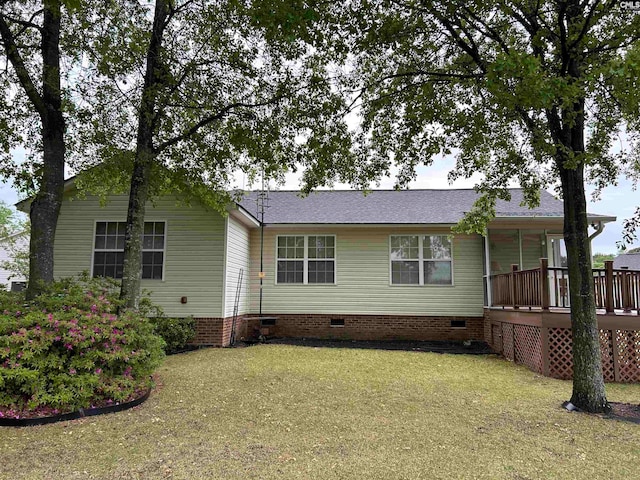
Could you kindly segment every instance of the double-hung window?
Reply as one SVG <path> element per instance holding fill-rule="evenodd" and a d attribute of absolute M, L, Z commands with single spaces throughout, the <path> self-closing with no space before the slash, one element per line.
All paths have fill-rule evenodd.
<path fill-rule="evenodd" d="M 277 236 L 277 268 L 276 279 L 279 284 L 291 283 L 296 284 L 335 284 L 335 236 L 329 235 L 298 235 L 294 236 Z"/>
<path fill-rule="evenodd" d="M 93 277 L 103 277 L 122 278 L 123 270 L 125 233 L 126 223 L 106 221 L 104 222 L 96 222 L 92 273 Z M 164 266 L 165 234 L 165 222 L 145 222 L 142 240 L 142 279 L 162 279 Z"/>
<path fill-rule="evenodd" d="M 395 235 L 390 237 L 390 249 L 391 283 L 395 285 L 452 285 L 452 247 L 450 239 L 447 235 Z"/>

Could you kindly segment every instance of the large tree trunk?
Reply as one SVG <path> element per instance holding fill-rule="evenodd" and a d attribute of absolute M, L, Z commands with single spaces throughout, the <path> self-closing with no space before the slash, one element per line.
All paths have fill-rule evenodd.
<path fill-rule="evenodd" d="M 591 412 L 604 412 L 610 409 L 606 397 L 602 371 L 600 343 L 593 286 L 590 245 L 583 174 L 584 167 L 581 163 L 576 169 L 562 168 L 560 172 L 564 202 L 564 236 L 568 257 L 573 349 L 573 388 L 571 403 L 584 410 Z"/>
<path fill-rule="evenodd" d="M 138 115 L 138 127 L 135 159 L 130 190 L 125 242 L 123 274 L 120 296 L 124 301 L 126 308 L 137 309 L 139 304 L 142 267 L 142 236 L 144 227 L 145 207 L 148 197 L 151 169 L 155 156 L 153 145 L 153 138 L 156 125 L 156 103 L 158 90 L 164 80 L 160 74 L 162 42 L 170 7 L 170 0 L 156 0 L 153 28 L 147 54 L 145 75 L 140 108 Z"/>
<path fill-rule="evenodd" d="M 60 3 L 56 0 L 46 0 L 44 4 L 44 12 L 41 49 L 43 62 L 43 75 L 42 100 L 43 108 L 40 112 L 42 124 L 43 150 L 43 164 L 41 172 L 39 190 L 32 203 L 30 211 L 31 227 L 29 278 L 26 294 L 27 299 L 32 299 L 40 293 L 45 285 L 53 281 L 54 265 L 53 253 L 56 227 L 63 196 L 65 149 L 64 137 L 65 125 L 62 109 L 60 85 L 60 58 L 59 49 L 61 14 Z"/>

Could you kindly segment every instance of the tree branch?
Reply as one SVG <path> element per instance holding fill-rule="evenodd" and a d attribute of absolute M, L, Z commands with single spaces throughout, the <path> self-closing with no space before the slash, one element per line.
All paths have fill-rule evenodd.
<path fill-rule="evenodd" d="M 14 36 L 7 23 L 4 15 L 0 13 L 0 33 L 5 49 L 6 54 L 14 69 L 21 85 L 36 110 L 43 119 L 46 115 L 46 106 L 43 98 L 37 89 L 27 69 L 23 59 L 17 47 Z"/>
<path fill-rule="evenodd" d="M 250 103 L 238 102 L 230 104 L 226 106 L 216 113 L 208 116 L 204 118 L 184 131 L 180 134 L 162 143 L 153 149 L 156 155 L 168 148 L 182 141 L 187 139 L 204 127 L 222 119 L 234 110 L 241 108 L 249 108 L 247 109 L 257 108 L 274 104 L 282 98 L 282 94 L 266 101 L 252 104 Z"/>

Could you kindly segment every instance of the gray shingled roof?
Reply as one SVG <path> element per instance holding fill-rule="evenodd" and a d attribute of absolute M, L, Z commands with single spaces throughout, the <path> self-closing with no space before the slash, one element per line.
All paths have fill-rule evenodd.
<path fill-rule="evenodd" d="M 623 267 L 627 267 L 631 270 L 640 270 L 640 253 L 629 253 L 625 254 L 621 254 L 614 258 L 613 269 L 619 269 Z"/>
<path fill-rule="evenodd" d="M 455 224 L 469 211 L 478 195 L 473 189 L 449 189 L 447 190 L 376 190 L 365 196 L 361 191 L 317 191 L 304 198 L 300 198 L 297 191 L 271 191 L 268 195 L 268 207 L 265 212 L 265 224 Z M 496 207 L 496 217 L 538 217 L 563 218 L 563 203 L 546 191 L 542 191 L 540 206 L 532 210 L 522 206 L 523 193 L 521 189 L 511 189 L 512 200 L 509 202 L 498 200 Z M 257 218 L 256 192 L 248 192 L 246 197 L 240 202 L 241 206 Z"/>

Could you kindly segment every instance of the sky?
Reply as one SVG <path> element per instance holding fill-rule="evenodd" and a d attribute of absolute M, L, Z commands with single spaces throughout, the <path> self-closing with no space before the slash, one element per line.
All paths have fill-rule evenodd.
<path fill-rule="evenodd" d="M 635 210 L 640 204 L 640 190 L 634 190 L 632 183 L 624 178 L 618 178 L 618 185 L 607 187 L 602 193 L 600 200 L 594 202 L 591 198 L 592 187 L 587 187 L 589 205 L 587 210 L 591 213 L 616 216 L 618 221 L 611 223 L 607 223 L 603 232 L 592 241 L 592 253 L 617 253 L 616 242 L 621 241 L 622 224 L 623 220 L 632 216 Z M 417 179 L 410 184 L 410 188 L 421 189 L 472 188 L 477 180 L 477 178 L 459 180 L 450 185 L 447 179 L 447 174 L 454 166 L 454 159 L 442 158 L 434 161 L 433 165 L 428 167 L 422 166 L 417 169 Z M 11 206 L 21 199 L 16 191 L 9 183 L 0 184 L 0 199 Z M 288 174 L 283 185 L 277 187 L 281 189 L 295 190 L 300 188 L 300 171 L 296 174 Z M 386 177 L 381 180 L 380 185 L 373 188 L 386 189 L 393 188 L 394 178 Z M 338 184 L 333 188 L 340 189 L 349 189 L 348 185 Z M 16 152 L 17 156 L 22 156 L 24 152 Z M 246 184 L 237 186 L 247 188 Z M 640 242 L 636 242 L 637 247 Z"/>

